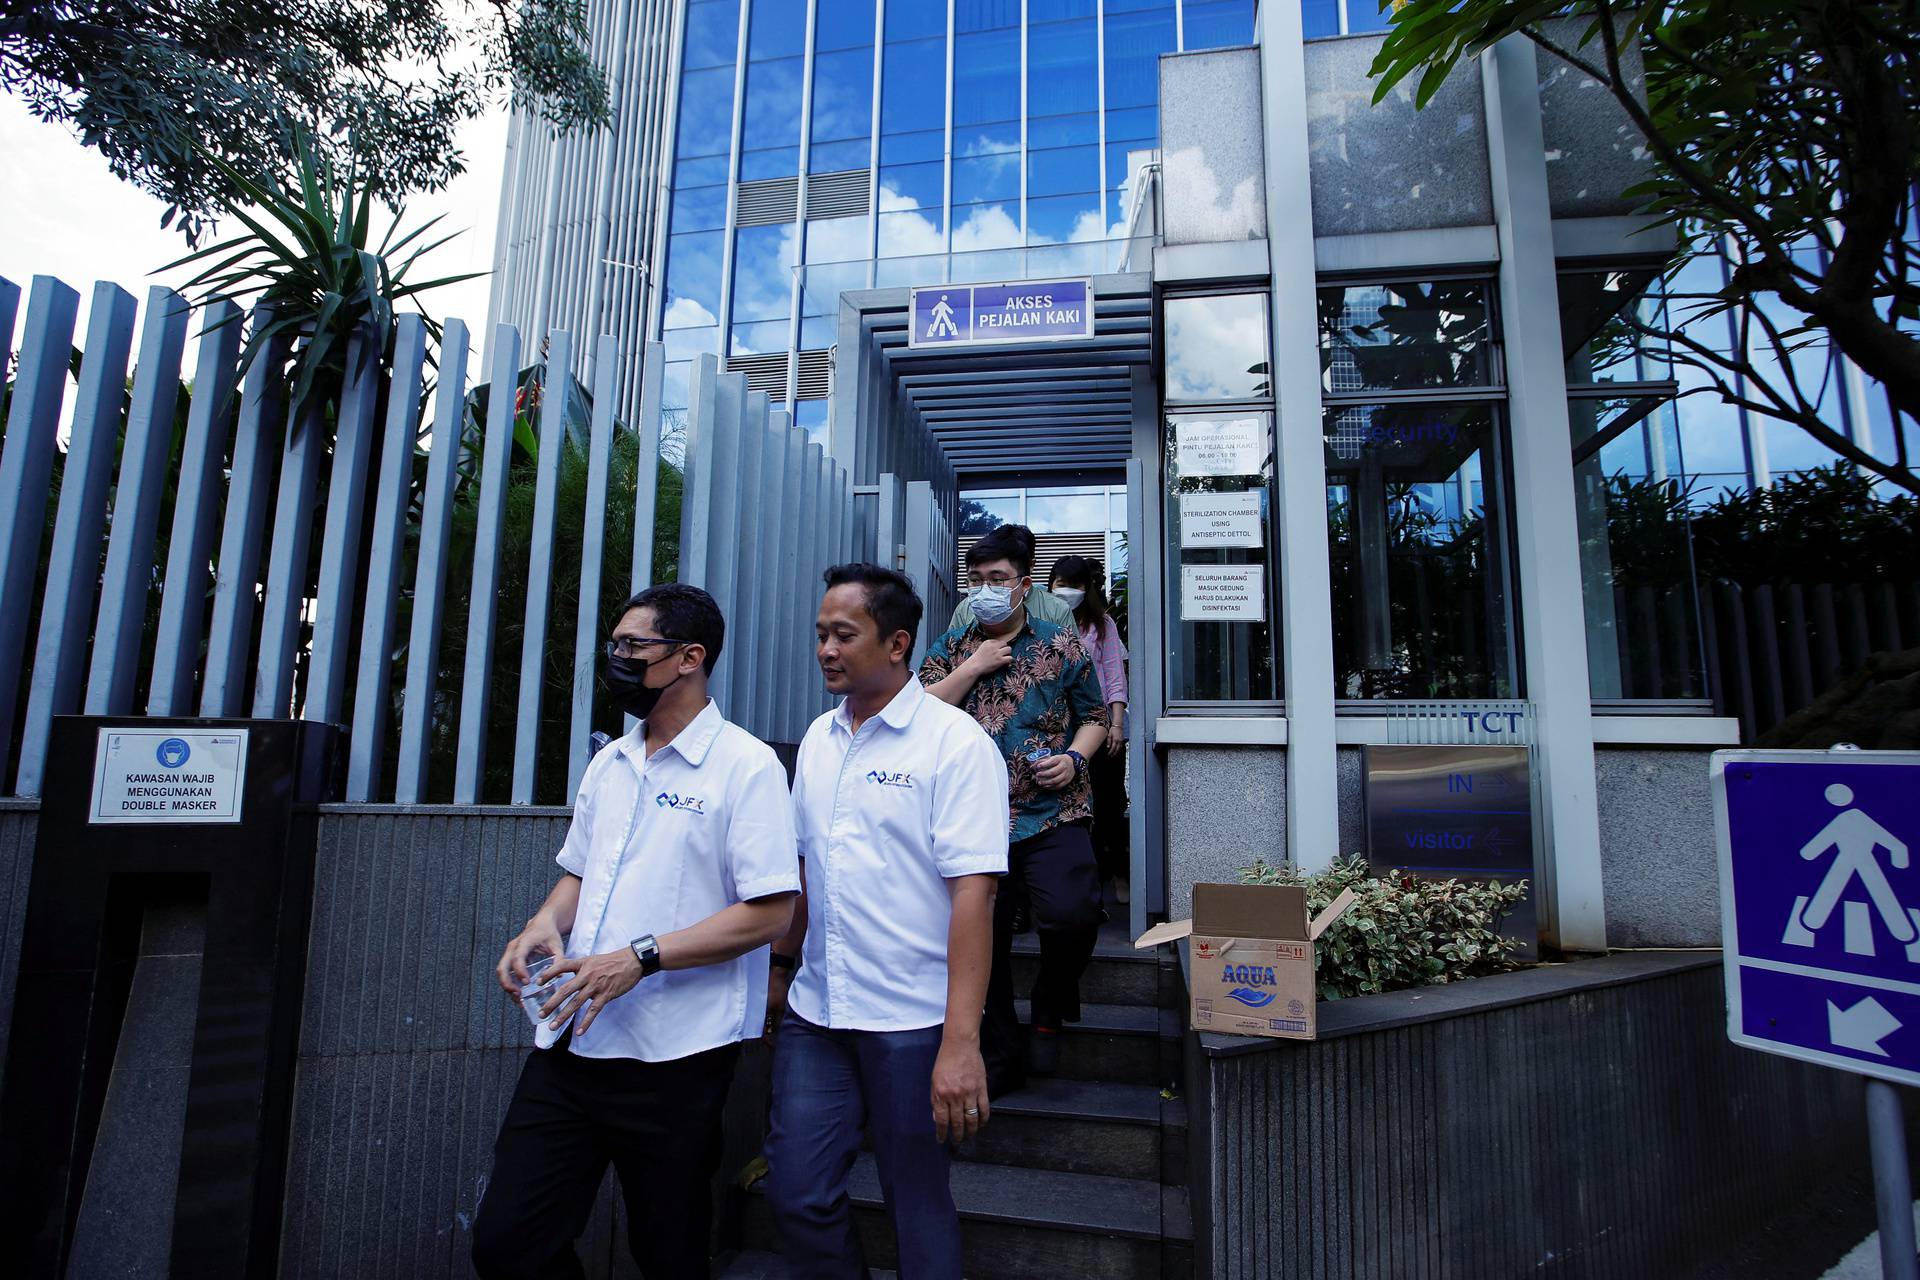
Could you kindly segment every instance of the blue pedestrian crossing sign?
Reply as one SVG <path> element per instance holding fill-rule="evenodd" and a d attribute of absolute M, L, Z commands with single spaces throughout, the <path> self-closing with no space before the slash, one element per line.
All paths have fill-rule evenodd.
<path fill-rule="evenodd" d="M 1081 339 L 1093 336 L 1093 287 L 1090 278 L 983 284 L 960 284 L 917 287 L 911 290 L 909 347 L 919 349 L 960 346 L 995 345 Z"/>
<path fill-rule="evenodd" d="M 1729 1036 L 1737 1044 L 1905 1084 L 1920 1084 L 1920 867 L 1913 858 L 1920 841 L 1920 752 L 1716 751 L 1710 763 L 1720 861 L 1721 910 Z"/>

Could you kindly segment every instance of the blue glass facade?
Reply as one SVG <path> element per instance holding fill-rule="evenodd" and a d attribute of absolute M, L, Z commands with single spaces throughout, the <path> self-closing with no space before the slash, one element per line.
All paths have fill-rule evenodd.
<path fill-rule="evenodd" d="M 1254 0 L 769 0 L 689 0 L 681 68 L 661 326 L 668 357 L 667 405 L 684 405 L 689 358 L 704 351 L 739 357 L 824 349 L 835 341 L 839 298 L 843 290 L 944 280 L 1018 278 L 1102 272 L 1117 262 L 1131 165 L 1158 146 L 1158 58 L 1163 53 L 1252 43 Z M 824 426 L 824 411 L 806 401 L 820 389 L 798 387 L 797 419 Z M 831 199 L 799 196 L 800 181 L 833 191 Z"/>

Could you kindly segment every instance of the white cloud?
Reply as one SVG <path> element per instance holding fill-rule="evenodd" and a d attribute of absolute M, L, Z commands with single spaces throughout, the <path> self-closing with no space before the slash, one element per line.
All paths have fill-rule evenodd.
<path fill-rule="evenodd" d="M 664 313 L 663 328 L 669 329 L 703 327 L 717 324 L 717 317 L 698 301 L 688 297 L 675 298 Z"/>

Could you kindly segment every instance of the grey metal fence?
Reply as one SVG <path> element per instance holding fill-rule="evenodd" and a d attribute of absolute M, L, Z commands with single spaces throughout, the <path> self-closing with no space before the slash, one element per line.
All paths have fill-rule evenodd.
<path fill-rule="evenodd" d="M 1864 667 L 1870 655 L 1920 646 L 1920 582 L 1740 584 L 1724 580 L 1702 584 L 1702 614 L 1710 683 L 1718 711 L 1741 720 L 1743 742 L 1750 742 Z"/>
<path fill-rule="evenodd" d="M 350 345 L 340 392 L 287 419 L 284 346 L 240 369 L 242 327 L 232 306 L 198 309 L 167 288 L 150 289 L 144 309 L 115 284 L 95 285 L 82 344 L 74 346 L 79 295 L 56 278 L 35 277 L 6 397 L 0 464 L 0 794 L 37 795 L 51 719 L 60 714 L 304 717 L 349 725 L 348 800 L 569 802 L 596 726 L 618 732 L 620 717 L 595 701 L 597 647 L 616 602 L 666 572 L 714 591 L 731 624 L 714 691 L 729 717 L 766 739 L 794 741 L 828 699 L 811 666 L 811 618 L 821 568 L 854 552 L 848 474 L 711 356 L 697 363 L 690 411 L 662 413 L 659 346 L 628 354 L 602 336 L 588 361 L 568 332 L 553 331 L 534 355 L 513 326 L 498 326 L 484 382 L 469 383 L 467 326 L 450 319 L 436 353 L 419 315 Z M 616 389 L 636 354 L 646 389 L 639 422 L 618 420 Z M 0 279 L 0 333 L 11 336 L 21 290 Z M 591 387 L 576 382 L 576 362 L 591 370 Z"/>

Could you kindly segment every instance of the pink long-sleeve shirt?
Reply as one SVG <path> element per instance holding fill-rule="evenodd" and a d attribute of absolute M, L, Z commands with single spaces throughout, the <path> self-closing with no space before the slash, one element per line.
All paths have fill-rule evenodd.
<path fill-rule="evenodd" d="M 1083 645 L 1093 660 L 1104 700 L 1107 704 L 1128 702 L 1126 667 L 1128 652 L 1111 618 L 1103 616 L 1096 625 L 1078 628 Z"/>

